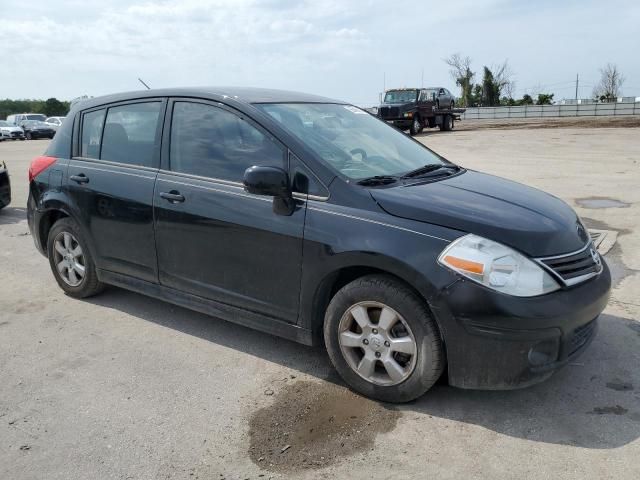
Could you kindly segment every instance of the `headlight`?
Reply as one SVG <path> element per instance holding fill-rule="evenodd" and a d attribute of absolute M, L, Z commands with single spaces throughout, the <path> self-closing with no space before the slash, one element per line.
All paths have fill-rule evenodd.
<path fill-rule="evenodd" d="M 474 235 L 470 234 L 458 239 L 445 248 L 438 258 L 439 263 L 470 279 L 487 287 L 509 295 L 524 297 L 540 295 L 551 292 L 560 288 L 557 282 L 541 267 L 521 254 L 510 248 L 493 241 Z"/>

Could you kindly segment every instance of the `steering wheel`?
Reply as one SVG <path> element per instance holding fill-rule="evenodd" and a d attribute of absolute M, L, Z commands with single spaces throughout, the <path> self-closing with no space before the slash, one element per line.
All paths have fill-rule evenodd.
<path fill-rule="evenodd" d="M 361 148 L 356 148 L 352 150 L 350 152 L 351 156 L 359 154 L 361 155 L 361 161 L 363 161 L 367 159 L 367 154 L 365 150 Z"/>

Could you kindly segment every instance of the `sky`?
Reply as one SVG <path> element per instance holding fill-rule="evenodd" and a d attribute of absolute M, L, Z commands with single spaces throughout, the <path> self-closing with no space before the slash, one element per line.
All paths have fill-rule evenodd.
<path fill-rule="evenodd" d="M 282 0 L 101 0 L 30 0 L 27 6 L 13 0 L 0 0 L 0 45 L 4 46 L 0 64 L 0 98 L 56 98 L 68 100 L 84 95 L 94 96 L 142 88 L 139 77 L 153 88 L 207 85 L 257 86 L 301 91 L 349 101 L 360 106 L 375 106 L 384 87 L 443 86 L 460 95 L 443 59 L 456 52 L 470 57 L 479 83 L 484 65 L 493 66 L 508 60 L 515 83 L 515 97 L 551 90 L 557 99 L 574 97 L 576 73 L 580 75 L 580 98 L 589 98 L 599 78 L 599 69 L 609 62 L 616 64 L 626 78 L 622 94 L 640 97 L 640 0 L 450 0 L 444 1 L 312 0 L 304 1 Z"/>

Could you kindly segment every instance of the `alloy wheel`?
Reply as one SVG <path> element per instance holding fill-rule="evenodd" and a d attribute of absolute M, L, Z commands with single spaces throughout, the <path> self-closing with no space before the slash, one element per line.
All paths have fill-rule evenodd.
<path fill-rule="evenodd" d="M 70 286 L 75 287 L 81 284 L 85 276 L 86 268 L 85 258 L 81 246 L 75 237 L 70 232 L 64 231 L 58 234 L 54 240 L 54 260 L 58 273 L 64 282 Z"/>
<path fill-rule="evenodd" d="M 417 353 L 417 344 L 414 336 L 409 326 L 402 316 L 390 307 L 380 302 L 369 301 L 358 303 L 348 308 L 339 323 L 338 339 L 342 354 L 352 370 L 367 381 L 377 385 L 388 386 L 399 384 L 408 378 L 415 368 Z"/>

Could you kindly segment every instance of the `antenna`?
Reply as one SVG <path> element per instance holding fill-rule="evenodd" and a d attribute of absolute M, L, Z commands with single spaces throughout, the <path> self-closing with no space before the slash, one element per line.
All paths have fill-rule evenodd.
<path fill-rule="evenodd" d="M 143 85 L 149 90 L 150 90 L 150 88 L 142 79 L 138 77 L 138 81 Z"/>

